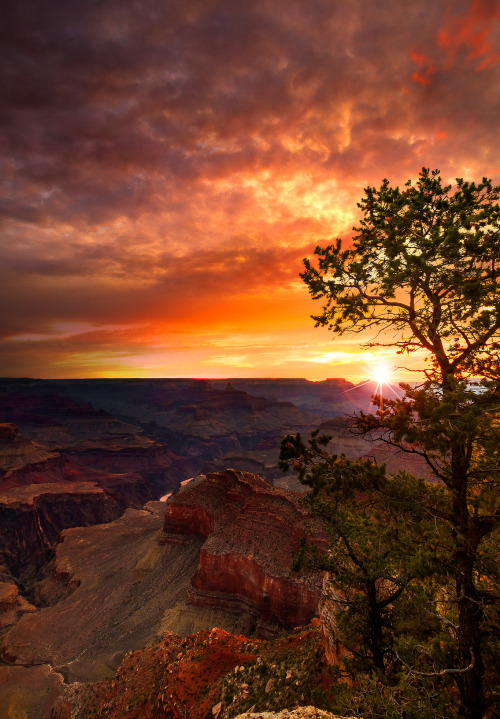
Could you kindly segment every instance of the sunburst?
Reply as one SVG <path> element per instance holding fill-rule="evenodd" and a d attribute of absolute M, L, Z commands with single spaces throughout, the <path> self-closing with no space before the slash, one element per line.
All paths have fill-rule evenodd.
<path fill-rule="evenodd" d="M 376 384 L 375 395 L 379 396 L 379 405 L 381 409 L 383 405 L 383 400 L 384 388 L 388 388 L 396 397 L 398 395 L 391 385 L 390 379 L 393 373 L 384 362 L 379 362 L 372 370 L 372 376 L 371 380 Z"/>

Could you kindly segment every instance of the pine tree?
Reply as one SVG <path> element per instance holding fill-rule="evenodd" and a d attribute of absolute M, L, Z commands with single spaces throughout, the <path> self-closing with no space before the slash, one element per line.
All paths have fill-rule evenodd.
<path fill-rule="evenodd" d="M 470 719 L 482 719 L 498 698 L 498 675 L 492 662 L 498 661 L 498 531 L 500 524 L 500 291 L 500 189 L 485 178 L 478 184 L 457 179 L 455 187 L 444 185 L 438 171 L 423 168 L 415 186 L 410 181 L 401 189 L 384 180 L 380 188 L 367 187 L 359 206 L 362 216 L 351 246 L 344 249 L 340 240 L 325 248 L 316 247 L 317 267 L 307 259 L 302 277 L 313 298 L 325 301 L 321 313 L 312 318 L 338 335 L 372 331 L 373 337 L 365 346 L 389 346 L 402 356 L 424 350 L 427 363 L 420 384 L 403 386 L 403 398 L 381 401 L 376 414 L 359 414 L 354 421 L 357 431 L 424 458 L 435 481 L 433 486 L 400 474 L 391 479 L 375 478 L 373 467 L 355 470 L 372 478 L 364 490 L 379 504 L 362 532 L 337 514 L 329 516 L 335 532 L 352 530 L 353 552 L 363 552 L 362 544 L 384 519 L 397 529 L 396 506 L 409 535 L 425 537 L 425 561 L 442 586 L 433 600 L 433 633 L 426 645 L 410 641 L 396 644 L 388 616 L 402 597 L 411 598 L 411 586 L 430 587 L 416 569 L 420 549 L 408 553 L 400 536 L 386 551 L 392 578 L 376 585 L 396 594 L 383 609 L 381 622 L 373 614 L 368 622 L 378 641 L 362 636 L 375 666 L 382 670 L 389 654 L 410 677 L 425 683 L 454 680 L 459 696 L 459 714 Z M 296 462 L 304 481 L 312 485 L 315 503 L 330 502 L 336 491 L 337 508 L 350 501 L 346 482 L 338 484 L 345 458 L 329 458 L 315 436 L 308 448 L 300 438 L 287 437 L 283 445 L 282 463 Z M 349 554 L 344 538 L 340 546 Z M 369 592 L 363 588 L 365 603 Z"/>

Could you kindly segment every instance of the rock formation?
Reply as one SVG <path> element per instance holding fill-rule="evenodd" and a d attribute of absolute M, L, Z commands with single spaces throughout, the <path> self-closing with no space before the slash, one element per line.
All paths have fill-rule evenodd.
<path fill-rule="evenodd" d="M 32 581 L 38 570 L 47 559 L 56 539 L 63 528 L 93 524 L 114 519 L 124 510 L 112 496 L 92 482 L 65 483 L 33 484 L 8 490 L 0 493 L 0 561 L 9 568 L 11 575 L 24 583 Z"/>
<path fill-rule="evenodd" d="M 55 556 L 45 570 L 42 579 L 33 587 L 34 599 L 41 608 L 35 613 L 25 614 L 6 635 L 2 645 L 2 657 L 9 662 L 19 665 L 47 663 L 63 671 L 71 681 L 97 679 L 112 675 L 126 652 L 143 646 L 160 632 L 164 613 L 184 600 L 190 580 L 198 565 L 200 538 L 194 537 L 182 546 L 171 547 L 158 545 L 156 537 L 162 525 L 165 503 L 151 502 L 142 510 L 128 509 L 121 518 L 110 523 L 65 530 L 55 548 Z"/>
<path fill-rule="evenodd" d="M 21 615 L 27 612 L 36 612 L 36 607 L 31 604 L 19 595 L 18 587 L 14 584 L 0 581 L 0 632 L 17 622 Z"/>
<path fill-rule="evenodd" d="M 164 716 L 173 719 L 229 719 L 252 707 L 273 709 L 311 704 L 311 690 L 327 681 L 325 665 L 321 658 L 318 624 L 314 623 L 291 634 L 273 641 L 255 640 L 229 634 L 221 629 L 213 628 L 182 639 L 167 631 L 159 641 L 140 651 L 127 654 L 114 679 L 86 685 L 78 684 L 69 687 L 60 706 L 70 710 L 72 719 L 88 719 L 92 716 L 105 716 L 109 719 L 117 719 L 125 716 L 129 719 L 159 719 Z M 325 719 L 331 715 L 305 713 L 297 716 Z"/>
<path fill-rule="evenodd" d="M 0 423 L 0 479 L 7 477 L 17 470 L 22 469 L 31 464 L 41 464 L 57 457 L 58 453 L 51 450 L 47 447 L 31 440 L 21 434 L 18 427 L 13 423 Z"/>
<path fill-rule="evenodd" d="M 18 421 L 23 431 L 12 421 L 0 423 L 0 578 L 14 579 L 23 584 L 30 583 L 49 555 L 59 533 L 66 528 L 113 521 L 128 507 L 141 508 L 146 501 L 157 498 L 168 490 L 176 488 L 191 467 L 191 463 L 178 456 L 163 444 L 145 435 L 143 429 L 116 419 L 102 410 L 97 410 L 88 404 L 80 404 L 72 399 L 42 392 L 45 384 L 37 385 L 40 394 L 36 394 L 31 386 L 12 381 L 17 391 L 6 392 L 10 382 L 4 379 L 0 384 L 1 391 L 0 418 Z"/>
<path fill-rule="evenodd" d="M 262 637 L 305 623 L 316 615 L 321 586 L 320 573 L 315 573 L 308 577 L 300 576 L 292 571 L 292 553 L 298 551 L 307 515 L 297 504 L 297 494 L 274 488 L 259 477 L 250 473 L 228 470 L 221 473 L 208 474 L 205 478 L 189 483 L 168 501 L 163 528 L 163 542 L 179 542 L 179 536 L 198 534 L 206 539 L 200 554 L 200 563 L 189 594 L 188 603 L 203 607 L 211 607 L 246 616 L 246 632 L 256 631 Z"/>
<path fill-rule="evenodd" d="M 286 709 L 278 712 L 247 712 L 238 715 L 235 719 L 341 719 L 341 718 L 329 712 L 324 711 L 311 706 L 306 707 L 301 707 L 290 711 Z"/>
<path fill-rule="evenodd" d="M 121 518 L 110 523 L 65 530 L 55 548 L 55 556 L 33 588 L 35 602 L 40 608 L 36 613 L 24 614 L 4 638 L 1 654 L 6 661 L 20 665 L 49 663 L 73 680 L 89 680 L 111 675 L 126 651 L 139 648 L 166 629 L 181 635 L 217 625 L 227 630 L 269 636 L 307 622 L 316 615 L 321 583 L 321 573 L 305 577 L 291 571 L 292 552 L 298 549 L 306 516 L 292 493 L 275 489 L 256 475 L 231 470 L 189 482 L 167 502 L 149 502 L 143 510 L 127 510 Z M 94 487 L 97 497 L 103 489 Z"/>

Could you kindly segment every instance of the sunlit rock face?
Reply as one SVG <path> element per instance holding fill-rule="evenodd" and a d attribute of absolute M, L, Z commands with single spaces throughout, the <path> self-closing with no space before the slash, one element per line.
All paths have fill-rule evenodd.
<path fill-rule="evenodd" d="M 111 719 L 147 719 L 163 717 L 170 719 L 227 719 L 247 710 L 252 712 L 257 703 L 262 707 L 296 707 L 301 703 L 312 702 L 314 689 L 320 686 L 328 687 L 330 681 L 321 654 L 318 622 L 314 619 L 310 624 L 272 641 L 231 634 L 217 627 L 182 638 L 170 632 L 164 632 L 161 637 L 139 651 L 127 653 L 114 678 L 101 682 L 75 684 L 68 689 L 64 700 L 58 703 L 52 719 L 63 719 L 57 710 L 66 706 L 68 719 L 88 719 L 96 716 Z M 310 707 L 290 712 L 295 719 L 329 719 L 333 716 Z M 264 710 L 252 715 L 256 719 L 276 715 Z M 276 716 L 286 718 L 288 712 L 278 712 Z"/>
<path fill-rule="evenodd" d="M 245 472 L 228 470 L 221 473 L 213 473 L 186 485 L 168 501 L 163 528 L 163 542 L 177 542 L 180 537 L 198 534 L 207 539 L 201 549 L 199 566 L 192 583 L 188 601 L 195 606 L 218 608 L 246 616 L 246 632 L 254 631 L 263 637 L 305 623 L 316 615 L 321 589 L 321 576 L 319 572 L 306 577 L 292 571 L 292 553 L 298 551 L 300 540 L 305 534 L 304 521 L 308 517 L 297 501 L 299 495 L 272 487 L 258 476 Z"/>

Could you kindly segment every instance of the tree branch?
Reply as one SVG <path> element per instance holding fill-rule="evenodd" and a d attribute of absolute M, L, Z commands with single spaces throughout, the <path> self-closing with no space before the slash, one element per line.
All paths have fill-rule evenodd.
<path fill-rule="evenodd" d="M 395 653 L 400 662 L 408 669 L 410 673 L 417 676 L 428 677 L 440 677 L 448 675 L 462 675 L 467 673 L 471 671 L 475 666 L 475 658 L 474 656 L 470 664 L 466 667 L 462 669 L 457 668 L 449 669 L 444 669 L 440 671 L 436 672 L 421 672 L 414 669 L 406 662 L 400 657 L 399 653 L 395 649 Z"/>

